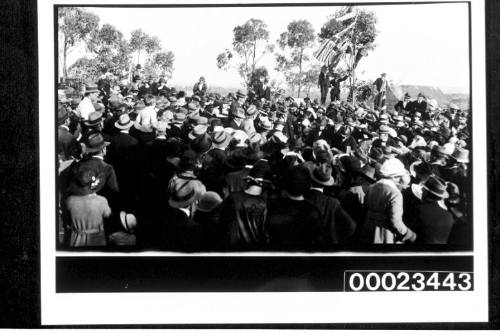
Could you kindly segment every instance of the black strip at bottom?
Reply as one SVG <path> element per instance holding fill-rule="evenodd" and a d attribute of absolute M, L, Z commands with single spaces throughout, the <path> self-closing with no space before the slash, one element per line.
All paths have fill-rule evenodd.
<path fill-rule="evenodd" d="M 473 272 L 473 256 L 395 256 L 382 255 L 371 257 L 355 257 L 351 256 L 341 257 L 293 257 L 183 257 L 56 257 L 56 293 L 123 292 L 288 292 L 343 291 L 344 270 L 379 270 L 456 271 Z"/>

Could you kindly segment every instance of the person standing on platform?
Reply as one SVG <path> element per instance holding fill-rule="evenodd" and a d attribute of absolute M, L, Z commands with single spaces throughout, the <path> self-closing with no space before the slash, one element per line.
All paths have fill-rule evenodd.
<path fill-rule="evenodd" d="M 203 76 L 201 76 L 198 82 L 194 84 L 193 89 L 193 95 L 196 95 L 200 97 L 200 98 L 204 96 L 205 96 L 207 89 L 207 85 Z"/>
<path fill-rule="evenodd" d="M 329 80 L 328 75 L 327 68 L 324 64 L 321 69 L 321 71 L 319 75 L 318 84 L 320 89 L 321 95 L 321 99 L 320 101 L 323 106 L 326 104 L 327 95 L 329 86 Z"/>
<path fill-rule="evenodd" d="M 382 73 L 380 77 L 376 79 L 373 85 L 374 87 L 375 96 L 374 103 L 374 108 L 377 110 L 381 111 L 385 111 L 387 106 L 386 105 L 386 94 L 387 86 L 386 73 Z"/>

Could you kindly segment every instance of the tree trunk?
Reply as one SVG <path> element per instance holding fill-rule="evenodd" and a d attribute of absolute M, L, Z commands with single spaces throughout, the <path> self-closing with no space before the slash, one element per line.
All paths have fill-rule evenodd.
<path fill-rule="evenodd" d="M 256 49 L 256 39 L 254 39 L 253 57 L 252 64 L 252 75 L 255 71 L 255 65 Z"/>
<path fill-rule="evenodd" d="M 299 68 L 298 85 L 298 92 L 297 97 L 300 98 L 301 87 L 302 79 L 302 62 L 303 50 L 301 47 L 300 51 L 299 64 Z"/>
<path fill-rule="evenodd" d="M 63 47 L 63 81 L 65 81 L 67 77 L 67 64 L 66 66 L 67 58 L 67 51 L 68 47 L 67 43 L 67 39 L 65 36 Z"/>

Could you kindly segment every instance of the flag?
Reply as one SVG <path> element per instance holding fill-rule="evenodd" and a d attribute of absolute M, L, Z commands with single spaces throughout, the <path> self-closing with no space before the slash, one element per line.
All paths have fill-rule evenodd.
<path fill-rule="evenodd" d="M 314 52 L 313 56 L 323 63 L 331 63 L 334 57 L 338 56 L 344 52 L 347 44 L 348 44 L 348 39 L 343 37 L 344 34 L 354 27 L 354 22 L 341 31 L 336 34 L 330 39 L 325 41 L 320 45 L 319 49 Z"/>

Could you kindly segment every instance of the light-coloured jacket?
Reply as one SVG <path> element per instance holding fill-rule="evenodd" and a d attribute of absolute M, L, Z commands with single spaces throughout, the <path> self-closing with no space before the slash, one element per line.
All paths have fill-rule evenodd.
<path fill-rule="evenodd" d="M 408 229 L 402 220 L 403 210 L 403 196 L 393 181 L 389 179 L 381 179 L 369 187 L 367 191 L 364 204 L 365 204 L 367 211 L 365 226 L 367 236 L 373 243 L 378 244 L 388 243 L 390 244 L 395 243 L 401 236 L 405 235 Z"/>

